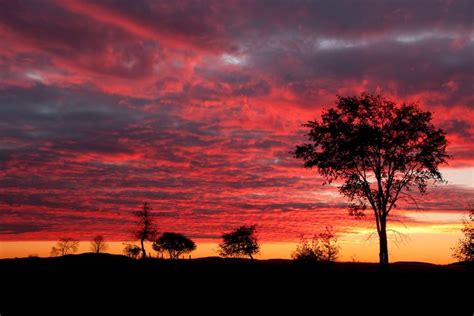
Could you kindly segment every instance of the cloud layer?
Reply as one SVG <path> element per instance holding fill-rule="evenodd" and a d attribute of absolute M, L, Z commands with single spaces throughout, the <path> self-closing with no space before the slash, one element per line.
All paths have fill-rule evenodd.
<path fill-rule="evenodd" d="M 173 2 L 165 1 L 6 1 L 1 4 L 0 17 L 0 163 L 1 170 L 0 239 L 49 239 L 68 234 L 84 239 L 100 232 L 117 239 L 129 239 L 130 213 L 148 200 L 159 215 L 159 225 L 162 230 L 178 230 L 200 238 L 215 238 L 223 231 L 245 222 L 260 224 L 264 239 L 277 241 L 295 239 L 301 233 L 310 233 L 323 225 L 337 222 L 342 230 L 357 224 L 346 217 L 344 199 L 339 196 L 335 187 L 322 185 L 322 179 L 301 167 L 288 153 L 303 137 L 302 123 L 319 115 L 322 108 L 332 106 L 336 94 L 352 94 L 364 91 L 386 94 L 397 100 L 416 101 L 424 108 L 433 111 L 435 122 L 448 131 L 451 152 L 454 156 L 450 166 L 471 173 L 471 178 L 448 178 L 453 184 L 436 190 L 419 202 L 421 208 L 433 211 L 461 210 L 474 198 L 472 180 L 474 141 L 472 83 L 474 79 L 472 13 L 474 9 L 472 1 L 238 1 Z M 413 208 L 408 200 L 403 207 Z"/>

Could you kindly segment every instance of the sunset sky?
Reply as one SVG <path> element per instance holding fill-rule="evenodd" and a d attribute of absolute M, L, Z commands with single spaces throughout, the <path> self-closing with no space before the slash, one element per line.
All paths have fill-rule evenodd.
<path fill-rule="evenodd" d="M 158 230 L 181 232 L 198 241 L 197 256 L 216 255 L 213 248 L 222 233 L 242 224 L 257 224 L 260 239 L 265 244 L 260 258 L 289 257 L 301 234 L 311 235 L 331 224 L 339 236 L 343 250 L 341 260 L 377 261 L 378 252 L 376 239 L 368 239 L 375 230 L 370 213 L 360 221 L 348 216 L 346 199 L 338 194 L 337 184 L 325 185 L 315 171 L 306 170 L 288 152 L 305 140 L 303 122 L 320 117 L 322 109 L 333 106 L 337 94 L 381 93 L 397 101 L 418 102 L 423 109 L 433 111 L 435 125 L 446 130 L 452 159 L 441 169 L 449 184 L 428 188 L 428 194 L 403 201 L 389 219 L 389 226 L 405 235 L 393 235 L 389 246 L 392 259 L 441 263 L 452 262 L 450 249 L 460 236 L 461 218 L 470 203 L 474 203 L 474 61 L 473 0 L 329 1 L 30 1 L 0 0 L 0 257 L 23 256 L 30 254 L 48 255 L 52 242 L 64 236 L 87 240 L 100 233 L 113 242 L 114 252 L 121 252 L 122 241 L 131 241 L 132 215 L 147 200 L 157 215 Z M 86 241 L 81 250 L 88 251 Z"/>

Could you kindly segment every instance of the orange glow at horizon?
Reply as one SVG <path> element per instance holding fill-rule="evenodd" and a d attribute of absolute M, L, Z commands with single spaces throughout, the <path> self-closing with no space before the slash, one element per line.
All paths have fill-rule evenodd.
<path fill-rule="evenodd" d="M 414 190 L 398 201 L 388 228 L 399 232 L 389 246 L 390 262 L 402 260 L 452 263 L 451 252 L 461 234 L 461 219 L 467 207 L 474 203 L 474 133 L 472 13 L 465 6 L 439 0 L 427 8 L 414 1 L 402 5 L 396 1 L 340 1 L 335 9 L 333 1 L 286 1 L 275 3 L 264 1 L 218 1 L 210 2 L 53 0 L 49 1 L 3 1 L 0 13 L 0 190 L 0 258 L 36 255 L 47 256 L 55 240 L 65 237 L 88 241 L 99 234 L 110 242 L 112 253 L 122 253 L 121 240 L 128 240 L 135 226 L 133 213 L 148 201 L 160 232 L 181 232 L 199 243 L 192 257 L 213 256 L 221 234 L 242 225 L 255 224 L 263 247 L 260 258 L 289 258 L 300 235 L 310 236 L 332 225 L 342 245 L 342 260 L 377 261 L 378 251 L 377 238 L 366 239 L 375 230 L 370 210 L 364 219 L 356 220 L 347 215 L 347 200 L 339 192 L 336 181 L 328 185 L 316 170 L 307 170 L 289 152 L 306 140 L 304 122 L 320 118 L 323 110 L 333 107 L 336 95 L 347 96 L 363 92 L 381 94 L 398 103 L 416 102 L 421 109 L 432 112 L 433 124 L 445 131 L 452 160 L 439 168 L 448 183 L 429 187 L 423 197 Z M 88 242 L 82 241 L 79 252 L 88 252 Z"/>
<path fill-rule="evenodd" d="M 402 239 L 389 241 L 390 257 L 391 262 L 402 261 L 420 261 L 438 264 L 447 264 L 455 261 L 451 256 L 451 249 L 462 235 L 459 229 L 461 225 L 438 225 L 433 229 L 422 227 L 411 230 Z M 378 241 L 376 237 L 370 234 L 368 230 L 360 230 L 355 233 L 339 235 L 338 239 L 341 250 L 339 261 L 378 262 Z M 55 245 L 55 241 L 2 241 L 0 245 L 0 258 L 9 258 L 33 256 L 48 257 L 50 253 L 51 247 Z M 296 242 L 261 242 L 261 253 L 255 257 L 261 259 L 289 259 L 297 244 Z M 191 258 L 217 256 L 218 242 L 206 240 L 197 240 L 197 249 L 191 253 Z M 122 254 L 123 242 L 108 242 L 109 248 L 106 252 L 116 254 Z M 77 253 L 89 252 L 90 241 L 81 241 Z M 154 256 L 156 255 L 148 243 L 145 247 Z M 183 257 L 188 258 L 188 254 Z"/>

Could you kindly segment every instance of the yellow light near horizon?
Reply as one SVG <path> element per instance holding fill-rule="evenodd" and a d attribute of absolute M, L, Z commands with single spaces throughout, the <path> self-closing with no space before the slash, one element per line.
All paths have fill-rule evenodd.
<path fill-rule="evenodd" d="M 460 229 L 463 225 L 457 224 L 415 226 L 406 228 L 402 226 L 395 228 L 408 237 L 397 241 L 389 240 L 390 261 L 421 261 L 440 264 L 447 264 L 455 261 L 451 256 L 451 249 L 462 236 Z M 378 240 L 372 229 L 353 227 L 349 233 L 338 235 L 341 253 L 340 261 L 378 262 Z M 2 241 L 0 245 L 0 258 L 26 257 L 32 255 L 43 257 L 49 257 L 51 247 L 55 245 L 55 241 Z M 276 258 L 289 259 L 296 246 L 297 242 L 262 242 L 260 255 L 255 257 L 259 259 L 267 259 Z M 191 254 L 192 258 L 217 256 L 218 243 L 207 240 L 197 240 L 197 249 Z M 115 254 L 122 254 L 123 242 L 108 242 L 109 248 L 107 252 Z M 90 252 L 90 241 L 82 241 L 79 246 L 78 253 Z M 155 255 L 149 243 L 146 251 Z M 370 234 L 374 238 L 369 238 Z"/>
<path fill-rule="evenodd" d="M 396 233 L 403 234 L 408 236 L 412 234 L 442 234 L 449 233 L 458 234 L 463 227 L 463 224 L 455 224 L 451 223 L 449 224 L 438 224 L 418 226 L 413 226 L 393 225 L 392 224 L 388 230 L 388 234 L 392 233 Z M 375 232 L 373 229 L 360 227 L 356 227 L 349 230 L 353 233 L 358 234 L 374 234 Z"/>

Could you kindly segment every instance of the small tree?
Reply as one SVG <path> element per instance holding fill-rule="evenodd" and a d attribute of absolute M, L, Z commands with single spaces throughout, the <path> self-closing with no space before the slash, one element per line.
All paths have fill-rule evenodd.
<path fill-rule="evenodd" d="M 301 262 L 312 262 L 321 261 L 322 255 L 319 242 L 316 235 L 311 239 L 309 239 L 302 236 L 298 245 L 297 246 L 296 250 L 292 253 L 291 257 L 295 260 Z"/>
<path fill-rule="evenodd" d="M 170 259 L 178 259 L 183 254 L 193 252 L 196 248 L 196 244 L 190 239 L 182 234 L 169 232 L 165 232 L 154 242 L 152 246 L 154 250 L 160 253 L 164 252 L 164 251 L 168 252 Z"/>
<path fill-rule="evenodd" d="M 108 248 L 108 244 L 105 241 L 104 237 L 100 235 L 99 235 L 95 237 L 94 238 L 91 242 L 91 248 L 90 246 L 91 251 L 98 254 L 99 253 L 105 252 Z"/>
<path fill-rule="evenodd" d="M 57 243 L 55 247 L 53 246 L 51 250 L 51 256 L 63 256 L 77 251 L 79 245 L 79 241 L 72 238 L 61 238 Z"/>
<path fill-rule="evenodd" d="M 140 247 L 136 245 L 130 244 L 123 244 L 125 245 L 123 251 L 124 255 L 131 258 L 136 259 L 138 259 L 140 256 L 141 251 L 142 251 Z"/>
<path fill-rule="evenodd" d="M 446 151 L 447 142 L 444 131 L 435 127 L 432 123 L 431 113 L 420 110 L 416 104 L 405 104 L 399 105 L 384 97 L 364 93 L 359 96 L 347 97 L 338 97 L 335 107 L 323 112 L 321 121 L 310 121 L 304 125 L 308 130 L 308 142 L 297 146 L 293 153 L 295 158 L 302 159 L 306 168 L 315 168 L 329 182 L 340 180 L 339 191 L 350 200 L 349 210 L 351 215 L 361 216 L 369 206 L 373 213 L 379 238 L 379 261 L 382 268 L 387 268 L 389 261 L 387 238 L 387 219 L 402 195 L 407 193 L 414 187 L 424 194 L 428 184 L 445 181 L 437 166 L 445 163 L 449 156 Z"/>
<path fill-rule="evenodd" d="M 464 233 L 464 237 L 458 241 L 457 245 L 453 249 L 453 258 L 454 258 L 460 261 L 467 261 L 474 262 L 474 206 L 471 205 L 468 218 L 463 218 L 462 222 L 463 222 L 464 227 L 460 230 Z"/>
<path fill-rule="evenodd" d="M 140 240 L 142 256 L 142 258 L 146 258 L 146 251 L 144 245 L 144 241 L 153 241 L 155 238 L 157 233 L 157 229 L 155 224 L 154 219 L 147 202 L 144 202 L 142 210 L 134 212 L 134 214 L 137 219 L 137 227 L 134 233 L 134 237 Z"/>
<path fill-rule="evenodd" d="M 253 255 L 260 253 L 260 247 L 256 235 L 256 225 L 245 226 L 245 225 L 234 230 L 229 233 L 224 233 L 222 236 L 223 242 L 219 246 L 219 254 L 224 257 L 230 257 L 249 256 L 250 259 L 253 260 Z"/>
<path fill-rule="evenodd" d="M 339 256 L 340 248 L 337 243 L 337 238 L 331 226 L 326 226 L 325 231 L 313 236 L 311 240 L 302 237 L 300 242 L 297 246 L 296 251 L 292 253 L 292 259 L 299 261 L 324 261 L 331 262 L 336 261 Z"/>
<path fill-rule="evenodd" d="M 332 227 L 326 226 L 324 231 L 318 235 L 319 239 L 320 246 L 321 252 L 321 259 L 325 261 L 331 262 L 337 260 L 339 256 L 340 246 L 338 245 L 338 241 L 337 237 L 334 232 Z"/>

